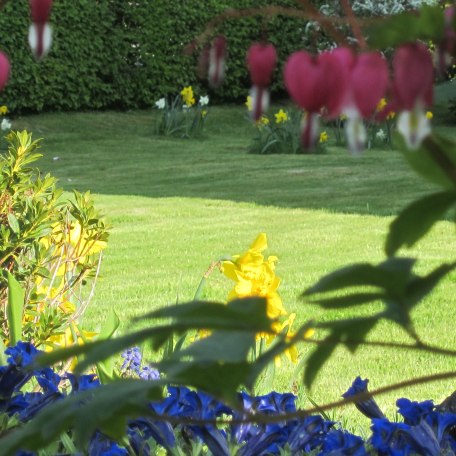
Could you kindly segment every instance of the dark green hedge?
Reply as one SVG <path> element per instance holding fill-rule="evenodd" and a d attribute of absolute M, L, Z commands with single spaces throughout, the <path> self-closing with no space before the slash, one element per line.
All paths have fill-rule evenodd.
<path fill-rule="evenodd" d="M 210 18 L 230 7 L 241 8 L 266 5 L 273 2 L 265 0 L 142 0 L 131 2 L 124 0 L 55 0 L 51 18 L 54 31 L 54 42 L 50 53 L 44 61 L 36 62 L 30 53 L 27 42 L 28 26 L 28 0 L 11 0 L 0 16 L 0 48 L 9 55 L 12 67 L 12 75 L 7 87 L 0 96 L 0 104 L 7 104 L 12 112 L 38 112 L 47 110 L 118 109 L 150 107 L 161 96 L 178 93 L 184 85 L 192 84 L 205 93 L 209 90 L 198 82 L 195 72 L 196 57 L 183 56 L 183 46 L 201 32 Z M 224 86 L 211 97 L 222 101 L 233 101 L 246 97 L 249 85 L 248 75 L 245 65 L 246 50 L 252 41 L 258 40 L 266 27 L 269 40 L 276 45 L 282 62 L 290 52 L 302 46 L 305 22 L 277 16 L 265 25 L 260 17 L 225 22 L 219 31 L 227 36 L 229 43 L 229 56 L 227 76 Z M 273 88 L 277 93 L 283 90 L 280 71 L 278 69 Z M 294 0 L 281 0 L 273 3 L 283 6 L 295 6 Z"/>

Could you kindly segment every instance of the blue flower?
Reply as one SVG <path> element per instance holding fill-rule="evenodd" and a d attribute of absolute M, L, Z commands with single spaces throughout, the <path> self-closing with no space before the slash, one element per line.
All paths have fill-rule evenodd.
<path fill-rule="evenodd" d="M 398 412 L 404 417 L 404 422 L 411 425 L 417 425 L 421 420 L 424 417 L 430 413 L 434 410 L 434 404 L 431 400 L 420 402 L 411 401 L 405 398 L 401 398 L 396 401 L 396 404 L 398 408 Z"/>
<path fill-rule="evenodd" d="M 35 357 L 40 353 L 31 343 L 19 341 L 14 347 L 10 347 L 5 350 L 5 354 L 9 355 L 7 361 L 11 366 L 15 366 L 19 368 L 27 367 L 33 363 Z"/>
<path fill-rule="evenodd" d="M 291 431 L 288 440 L 288 444 L 293 453 L 300 451 L 310 452 L 321 446 L 326 435 L 333 426 L 333 422 L 324 420 L 320 415 L 307 416 L 304 420 L 293 420 L 289 425 Z"/>
<path fill-rule="evenodd" d="M 367 417 L 371 419 L 376 418 L 385 418 L 385 416 L 378 406 L 376 402 L 371 396 L 366 399 L 355 401 L 356 408 Z M 350 398 L 358 394 L 364 393 L 368 393 L 367 385 L 369 380 L 368 379 L 362 380 L 359 375 L 354 381 L 351 386 L 341 397 Z"/>
<path fill-rule="evenodd" d="M 142 355 L 139 347 L 134 347 L 124 351 L 121 355 L 124 361 L 121 367 L 121 372 L 125 372 L 129 370 L 139 375 L 140 374 L 140 370 L 142 359 Z"/>
<path fill-rule="evenodd" d="M 372 446 L 381 453 L 387 455 L 401 455 L 418 454 L 422 456 L 439 456 L 441 453 L 441 449 L 434 433 L 429 425 L 423 420 L 417 425 L 413 426 L 403 423 L 392 423 L 385 419 L 373 419 L 373 424 L 371 428 L 373 432 L 371 440 Z"/>
<path fill-rule="evenodd" d="M 345 431 L 337 429 L 333 429 L 325 436 L 321 454 L 327 456 L 338 456 L 342 455 L 361 456 L 368 456 L 369 453 L 367 452 L 362 438 Z"/>
<path fill-rule="evenodd" d="M 141 379 L 151 381 L 160 379 L 160 374 L 158 370 L 149 366 L 144 366 L 139 372 L 139 376 Z"/>
<path fill-rule="evenodd" d="M 98 379 L 95 374 L 76 376 L 71 373 L 67 372 L 65 376 L 70 382 L 72 387 L 72 393 L 79 392 L 87 390 L 96 388 L 100 386 L 100 383 Z"/>
<path fill-rule="evenodd" d="M 61 377 L 57 374 L 50 368 L 44 368 L 39 370 L 34 371 L 34 375 L 38 383 L 42 388 L 44 393 L 53 392 L 58 392 L 58 387 L 61 380 Z"/>
<path fill-rule="evenodd" d="M 88 449 L 88 456 L 128 456 L 128 452 L 126 449 L 119 446 L 114 442 L 109 439 L 99 432 L 97 432 L 92 438 L 89 444 Z"/>

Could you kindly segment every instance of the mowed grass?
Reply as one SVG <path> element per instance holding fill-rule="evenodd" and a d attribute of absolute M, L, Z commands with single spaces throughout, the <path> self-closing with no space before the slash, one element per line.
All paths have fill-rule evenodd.
<path fill-rule="evenodd" d="M 389 150 L 366 151 L 361 157 L 352 157 L 344 150 L 330 146 L 325 155 L 283 156 L 254 156 L 246 153 L 254 130 L 244 119 L 245 111 L 240 106 L 213 107 L 209 113 L 206 138 L 199 140 L 162 139 L 153 134 L 158 112 L 50 114 L 15 119 L 14 128 L 31 130 L 35 137 L 44 137 L 40 168 L 57 176 L 65 189 L 91 190 L 101 211 L 106 215 L 113 227 L 94 301 L 85 316 L 84 325 L 89 329 L 99 328 L 111 307 L 121 316 L 123 333 L 132 329 L 131 318 L 156 308 L 192 299 L 201 277 L 213 260 L 245 251 L 260 231 L 268 234 L 270 248 L 267 253 L 279 256 L 277 273 L 282 279 L 280 290 L 287 311 L 297 312 L 299 322 L 367 314 L 380 305 L 365 306 L 346 313 L 324 311 L 300 300 L 300 293 L 323 275 L 345 264 L 362 261 L 378 262 L 385 258 L 383 245 L 391 217 L 413 199 L 437 189 L 414 175 L 397 152 Z M 381 349 L 365 346 L 354 356 L 341 347 L 321 372 L 312 390 L 308 392 L 299 386 L 301 403 L 308 406 L 306 393 L 319 403 L 337 400 L 357 375 L 369 378 L 372 389 L 416 376 L 455 369 L 454 359 L 416 352 Z M 453 329 L 456 274 L 450 274 L 413 314 L 416 328 L 425 341 L 445 347 L 456 347 L 456 335 Z M 412 250 L 400 253 L 419 257 L 417 269 L 421 274 L 454 257 L 455 228 L 449 221 L 441 221 L 426 238 Z M 454 391 L 453 381 L 420 386 L 378 398 L 380 405 L 394 418 L 394 399 L 404 394 L 416 400 L 430 398 L 439 401 Z M 232 284 L 216 270 L 206 286 L 204 298 L 224 300 Z M 371 339 L 399 342 L 410 342 L 396 326 L 381 322 Z M 291 390 L 294 367 L 284 362 L 277 373 L 274 388 L 282 391 Z M 351 407 L 334 413 L 338 420 L 357 416 Z M 453 126 L 442 124 L 438 129 L 454 138 Z M 301 346 L 301 356 L 306 357 L 311 347 Z M 362 418 L 351 422 L 363 424 Z"/>

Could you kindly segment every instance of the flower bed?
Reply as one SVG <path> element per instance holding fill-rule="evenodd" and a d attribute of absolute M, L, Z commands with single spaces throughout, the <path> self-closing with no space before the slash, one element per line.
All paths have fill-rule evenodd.
<path fill-rule="evenodd" d="M 398 412 L 405 418 L 402 423 L 391 422 L 383 415 L 372 397 L 368 397 L 367 382 L 358 377 L 350 388 L 343 396 L 347 398 L 364 394 L 356 403 L 357 408 L 372 420 L 372 435 L 364 439 L 345 430 L 338 423 L 324 419 L 321 415 L 303 416 L 296 409 L 294 394 L 272 392 L 266 395 L 254 397 L 244 392 L 238 393 L 238 407 L 231 408 L 203 392 L 191 390 L 183 386 L 168 386 L 164 400 L 149 402 L 150 416 L 130 419 L 126 430 L 126 440 L 115 442 L 98 430 L 91 435 L 85 451 L 90 455 L 208 454 L 219 456 L 235 454 L 239 456 L 260 455 L 308 454 L 321 455 L 364 455 L 373 454 L 386 455 L 413 454 L 428 455 L 453 454 L 456 449 L 455 429 L 456 425 L 456 414 L 447 412 L 428 401 L 419 403 L 403 399 L 397 400 Z M 8 364 L 0 367 L 0 407 L 4 415 L 3 424 L 8 420 L 12 427 L 39 417 L 40 412 L 54 403 L 90 390 L 104 388 L 94 375 L 76 376 L 70 373 L 59 375 L 49 367 L 32 369 L 34 359 L 39 352 L 31 344 L 20 342 L 15 347 L 7 348 Z M 66 436 L 70 441 L 62 440 L 56 454 L 71 446 L 71 428 Z M 272 418 L 286 414 L 282 422 Z M 22 455 L 35 454 L 21 451 Z M 80 407 L 84 407 L 84 401 L 80 401 Z M 5 454 L 0 447 L 0 454 Z"/>

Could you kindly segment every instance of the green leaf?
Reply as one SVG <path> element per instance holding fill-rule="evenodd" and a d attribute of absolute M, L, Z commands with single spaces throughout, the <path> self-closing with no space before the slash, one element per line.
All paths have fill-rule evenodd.
<path fill-rule="evenodd" d="M 402 135 L 396 132 L 394 141 L 398 148 L 410 165 L 416 172 L 429 181 L 438 185 L 448 190 L 455 190 L 456 186 L 456 144 L 452 141 L 434 133 L 433 135 L 427 137 L 423 142 L 418 150 L 409 150 L 406 145 Z"/>
<path fill-rule="evenodd" d="M 271 322 L 267 316 L 266 309 L 266 299 L 258 297 L 251 297 L 247 298 L 232 300 L 226 304 L 215 302 L 195 301 L 184 304 L 175 305 L 163 308 L 140 317 L 139 319 L 173 319 L 182 323 L 200 328 L 215 329 L 249 329 L 259 332 L 269 330 Z"/>
<path fill-rule="evenodd" d="M 371 302 L 384 299 L 386 294 L 382 293 L 354 293 L 347 296 L 326 298 L 316 299 L 311 301 L 311 303 L 316 304 L 324 308 L 333 309 L 338 309 L 356 306 L 365 304 Z"/>
<path fill-rule="evenodd" d="M 385 247 L 386 254 L 390 256 L 394 255 L 399 248 L 404 245 L 411 247 L 428 232 L 435 223 L 448 211 L 450 207 L 456 203 L 456 192 L 439 192 L 425 197 L 412 203 L 403 210 L 395 220 L 391 223 Z"/>
<path fill-rule="evenodd" d="M 171 359 L 179 360 L 187 357 L 191 357 L 199 362 L 214 361 L 232 362 L 233 363 L 246 360 L 249 352 L 255 345 L 255 334 L 235 331 L 215 331 L 210 335 L 193 343 L 185 349 L 175 353 Z"/>
<path fill-rule="evenodd" d="M 19 234 L 20 232 L 20 228 L 19 223 L 16 217 L 13 213 L 8 213 L 7 217 L 10 227 L 15 234 Z"/>
<path fill-rule="evenodd" d="M 393 15 L 386 19 L 383 18 L 375 23 L 369 22 L 364 31 L 368 39 L 369 45 L 375 49 L 379 48 L 396 47 L 405 42 L 413 42 L 419 39 L 430 40 L 437 42 L 441 39 L 444 27 L 444 17 L 442 8 L 439 6 L 431 6 L 425 5 L 420 8 L 419 12 L 406 12 L 399 14 Z"/>
<path fill-rule="evenodd" d="M 99 335 L 99 340 L 105 340 L 111 338 L 114 334 L 118 328 L 120 324 L 120 320 L 116 312 L 112 309 L 111 309 L 106 320 L 104 325 Z"/>
<path fill-rule="evenodd" d="M 305 297 L 315 294 L 338 290 L 351 287 L 362 286 L 371 286 L 386 290 L 393 293 L 400 293 L 403 289 L 411 273 L 411 269 L 415 261 L 414 259 L 406 258 L 391 258 L 375 266 L 368 263 L 363 263 L 347 266 L 333 272 L 323 277 L 314 285 L 306 290 L 302 296 Z"/>
<path fill-rule="evenodd" d="M 18 341 L 20 341 L 22 337 L 22 319 L 25 296 L 25 292 L 12 274 L 7 270 L 8 286 L 8 296 L 7 317 L 9 333 L 9 342 L 10 346 L 16 345 Z"/>

